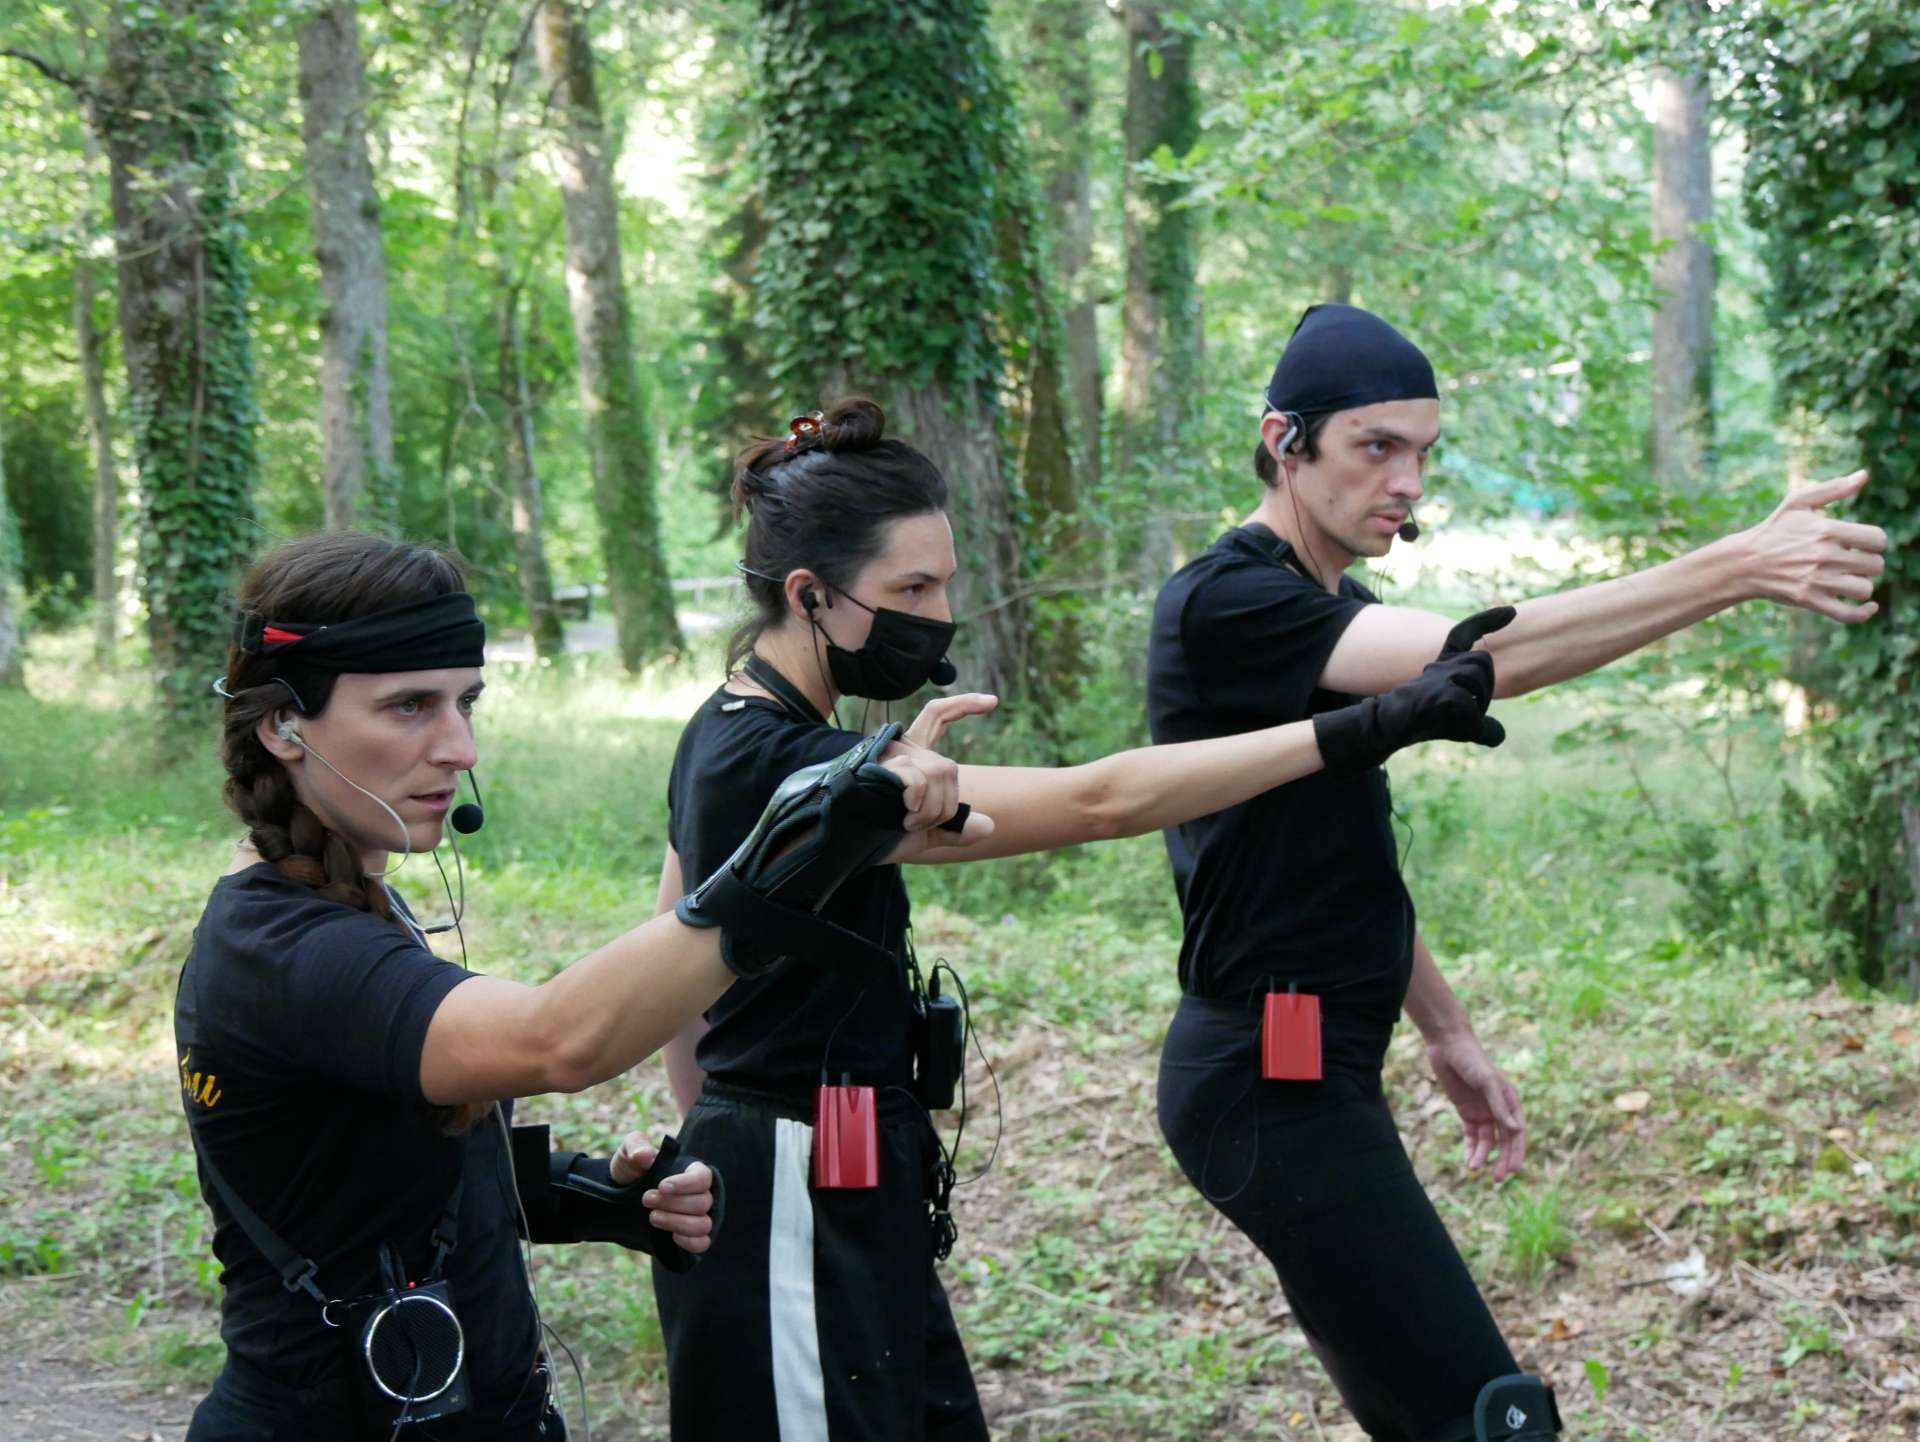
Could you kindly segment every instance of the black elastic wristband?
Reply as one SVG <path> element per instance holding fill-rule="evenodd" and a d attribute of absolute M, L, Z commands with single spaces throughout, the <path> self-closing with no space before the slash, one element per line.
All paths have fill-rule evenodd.
<path fill-rule="evenodd" d="M 1369 699 L 1352 705 L 1315 714 L 1312 718 L 1316 740 L 1327 772 L 1336 775 L 1348 775 L 1377 766 L 1383 758 L 1374 736 Z"/>

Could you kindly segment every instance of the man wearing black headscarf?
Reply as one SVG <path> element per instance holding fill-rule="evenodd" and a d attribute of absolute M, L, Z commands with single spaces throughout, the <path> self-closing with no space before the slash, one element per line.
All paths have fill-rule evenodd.
<path fill-rule="evenodd" d="M 1322 737 L 1326 770 L 1165 834 L 1184 917 L 1181 1004 L 1165 1041 L 1159 1084 L 1160 1125 L 1188 1178 L 1272 1260 L 1295 1317 L 1367 1434 L 1394 1442 L 1533 1442 L 1559 1431 L 1550 1390 L 1519 1368 L 1405 1156 L 1381 1090 L 1381 1062 L 1400 1013 L 1420 1028 L 1435 1076 L 1464 1121 L 1470 1170 L 1490 1162 L 1497 1181 L 1520 1168 L 1527 1136 L 1516 1089 L 1489 1058 L 1419 935 L 1395 851 L 1385 770 L 1333 751 Z M 1870 618 L 1886 533 L 1821 514 L 1865 484 L 1864 471 L 1793 494 L 1763 522 L 1655 569 L 1477 616 L 1459 625 L 1426 611 L 1383 605 L 1345 570 L 1413 536 L 1426 458 L 1441 432 L 1439 395 L 1428 359 L 1384 320 L 1351 306 L 1328 304 L 1303 314 L 1265 393 L 1255 469 L 1267 490 L 1250 517 L 1167 582 L 1156 603 L 1149 657 L 1148 708 L 1155 743 L 1197 740 L 1316 715 L 1407 681 L 1445 647 L 1481 645 L 1494 655 L 1496 696 L 1513 696 L 1587 672 L 1743 600 L 1769 598 L 1854 624 Z"/>

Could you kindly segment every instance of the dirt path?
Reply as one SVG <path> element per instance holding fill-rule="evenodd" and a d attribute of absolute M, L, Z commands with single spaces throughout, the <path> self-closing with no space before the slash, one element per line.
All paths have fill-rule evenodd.
<path fill-rule="evenodd" d="M 153 1390 L 122 1370 L 99 1363 L 92 1338 L 107 1334 L 120 1309 L 89 1308 L 60 1293 L 61 1282 L 25 1282 L 0 1285 L 0 1321 L 11 1341 L 0 1357 L 0 1442 L 182 1442 L 196 1399 L 176 1385 Z"/>

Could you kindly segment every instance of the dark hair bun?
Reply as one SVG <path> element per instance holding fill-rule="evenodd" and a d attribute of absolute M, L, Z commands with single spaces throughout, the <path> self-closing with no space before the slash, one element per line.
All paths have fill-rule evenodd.
<path fill-rule="evenodd" d="M 838 399 L 824 411 L 819 448 L 828 451 L 863 451 L 871 448 L 880 442 L 884 435 L 885 415 L 880 406 L 869 398 L 855 395 Z"/>
<path fill-rule="evenodd" d="M 781 486 L 774 478 L 787 463 L 816 454 L 853 454 L 870 451 L 883 442 L 885 418 L 882 408 L 869 398 L 857 395 L 840 398 L 823 410 L 818 435 L 797 438 L 793 432 L 777 437 L 759 437 L 736 457 L 736 469 L 730 495 L 735 523 L 762 497 L 780 492 Z"/>

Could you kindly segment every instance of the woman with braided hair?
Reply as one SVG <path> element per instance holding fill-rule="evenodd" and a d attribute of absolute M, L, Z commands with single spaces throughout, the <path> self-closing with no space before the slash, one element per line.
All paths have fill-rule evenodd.
<path fill-rule="evenodd" d="M 178 984 L 175 1023 L 183 1097 L 223 1272 L 222 1327 L 228 1361 L 190 1425 L 192 1442 L 325 1442 L 412 1434 L 437 1439 L 560 1439 L 519 1240 L 612 1240 L 685 1268 L 707 1249 L 718 1220 L 713 1172 L 667 1139 L 657 1151 L 634 1134 L 607 1160 L 549 1151 L 544 1128 L 508 1128 L 513 1097 L 579 1089 L 622 1073 L 723 992 L 741 961 L 723 954 L 722 932 L 737 922 L 724 897 L 801 918 L 845 874 L 877 856 L 926 844 L 908 837 L 954 812 L 952 765 L 924 756 L 793 780 L 765 821 L 791 839 L 771 879 L 769 847 L 733 858 L 721 900 L 690 922 L 657 917 L 534 986 L 472 973 L 438 958 L 389 878 L 407 857 L 438 845 L 460 772 L 476 765 L 472 713 L 481 693 L 484 632 L 455 561 L 437 550 L 348 532 L 292 542 L 256 562 L 239 587 L 240 625 L 220 684 L 225 798 L 248 831 L 205 906 Z"/>
<path fill-rule="evenodd" d="M 935 1263 L 953 1238 L 945 1200 L 952 1183 L 923 1108 L 948 1105 L 932 1051 L 917 1051 L 938 1011 L 908 952 L 909 904 L 897 867 L 877 867 L 843 886 L 823 914 L 892 961 L 886 973 L 846 976 L 782 966 L 735 983 L 667 1052 L 687 1145 L 715 1161 L 729 1179 L 728 1240 L 693 1274 L 653 1269 L 669 1363 L 675 1442 L 778 1438 L 783 1442 L 983 1442 L 988 1431 Z M 943 657 L 955 631 L 946 592 L 957 568 L 944 479 L 929 458 L 885 433 L 881 408 L 858 396 L 794 421 L 787 437 L 760 442 L 741 455 L 734 485 L 735 515 L 746 519 L 744 574 L 753 612 L 730 648 L 727 680 L 694 715 L 680 741 L 668 789 L 670 821 L 659 908 L 683 906 L 748 833 L 785 773 L 866 743 L 828 722 L 842 695 L 888 703 L 957 678 Z M 1064 769 L 960 766 L 961 800 L 993 815 L 993 833 L 971 846 L 933 846 L 903 860 L 934 863 L 1009 856 L 1150 831 L 1224 809 L 1324 767 L 1370 761 L 1423 739 L 1499 742 L 1499 726 L 1485 715 L 1493 677 L 1484 653 L 1443 658 L 1396 691 L 1290 724 L 1186 745 L 1140 748 Z M 993 710 L 992 695 L 945 695 L 924 707 L 899 750 L 923 756 L 953 721 Z M 834 1138 L 854 1088 L 873 1089 L 874 1165 L 845 1167 Z"/>

